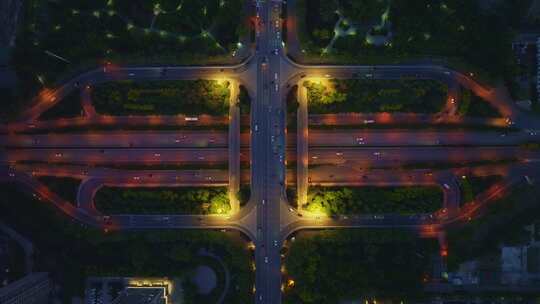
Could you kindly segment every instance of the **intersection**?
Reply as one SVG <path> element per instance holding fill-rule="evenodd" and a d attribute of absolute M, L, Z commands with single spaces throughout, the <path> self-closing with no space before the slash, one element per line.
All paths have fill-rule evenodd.
<path fill-rule="evenodd" d="M 539 139 L 540 120 L 520 112 L 509 97 L 502 92 L 482 86 L 466 75 L 440 66 L 422 65 L 384 66 L 309 66 L 297 64 L 289 58 L 282 42 L 282 29 L 274 25 L 280 21 L 281 1 L 257 2 L 255 8 L 264 25 L 256 35 L 256 48 L 244 62 L 236 66 L 181 67 L 176 66 L 126 67 L 108 65 L 77 76 L 55 89 L 41 93 L 16 123 L 0 126 L 0 180 L 16 182 L 44 200 L 49 201 L 69 216 L 88 225 L 107 230 L 153 229 L 238 229 L 255 243 L 256 280 L 254 288 L 256 303 L 281 303 L 281 246 L 293 233 L 302 229 L 399 227 L 416 231 L 423 237 L 438 237 L 448 225 L 467 220 L 481 212 L 482 208 L 527 176 L 533 178 L 539 175 L 540 152 L 528 150 L 519 146 Z M 310 115 L 306 92 L 301 83 L 307 79 L 345 79 L 360 78 L 367 74 L 374 79 L 394 80 L 409 77 L 442 81 L 450 87 L 444 110 L 436 114 L 336 114 Z M 209 79 L 231 81 L 230 111 L 227 117 L 199 115 L 195 122 L 186 116 L 110 116 L 98 114 L 93 107 L 90 92 L 92 87 L 101 83 L 128 79 L 140 81 Z M 432 185 L 440 187 L 444 194 L 443 208 L 435 213 L 410 216 L 391 214 L 376 215 L 368 214 L 332 217 L 313 215 L 303 211 L 309 185 L 399 186 L 414 185 Z M 218 186 L 229 186 L 232 211 L 229 215 L 105 215 L 96 210 L 93 202 L 96 192 L 103 186 L 134 187 Z M 453 100 L 459 102 L 458 86 L 466 87 L 498 109 L 504 118 L 490 119 L 464 118 L 457 116 Z M 495 185 L 474 201 L 461 206 L 458 179 L 461 175 L 481 176 L 495 174 L 505 177 L 504 181 Z M 309 126 L 326 125 L 338 127 L 344 125 L 371 125 L 473 126 L 505 128 L 512 127 L 512 131 L 424 130 L 381 129 L 309 130 Z M 80 87 L 83 117 L 46 121 L 37 120 L 42 113 Z M 65 128 L 143 126 L 147 127 L 166 126 L 184 127 L 228 125 L 228 130 L 195 131 L 125 131 L 121 130 L 40 134 Z M 75 204 L 66 201 L 37 180 L 37 176 L 61 176 L 82 179 Z M 118 165 L 205 164 L 228 164 L 227 169 L 167 170 L 148 170 L 104 169 L 97 166 L 112 164 Z M 288 133 L 286 97 L 290 89 L 298 84 L 297 133 Z M 241 117 L 237 102 L 239 85 L 243 85 L 253 99 L 250 117 Z M 403 169 L 402 165 L 420 163 L 457 163 L 454 169 Z M 244 207 L 240 207 L 236 197 L 242 180 L 249 180 L 252 195 Z M 295 183 L 298 190 L 298 209 L 293 209 L 287 200 L 286 187 Z M 513 160 L 515 164 L 468 168 L 466 163 Z M 288 48 L 295 50 L 294 18 L 288 18 Z M 287 162 L 296 163 L 295 169 L 287 168 Z M 249 170 L 242 169 L 242 164 L 250 164 Z M 249 125 L 249 133 L 240 127 Z"/>

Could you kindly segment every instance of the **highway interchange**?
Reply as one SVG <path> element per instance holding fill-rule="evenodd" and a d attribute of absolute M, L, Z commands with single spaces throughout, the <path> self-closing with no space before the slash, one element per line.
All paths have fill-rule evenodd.
<path fill-rule="evenodd" d="M 253 12 L 260 20 L 253 52 L 243 63 L 236 66 L 183 67 L 179 66 L 125 67 L 107 65 L 77 76 L 54 89 L 41 92 L 17 122 L 0 126 L 0 181 L 16 181 L 39 198 L 50 202 L 68 215 L 86 224 L 107 230 L 140 229 L 236 229 L 245 233 L 255 244 L 256 273 L 255 303 L 280 303 L 282 281 L 280 248 L 291 234 L 301 229 L 363 227 L 401 227 L 414 230 L 424 237 L 438 237 L 447 225 L 467 220 L 479 213 L 483 207 L 524 179 L 538 177 L 540 152 L 522 148 L 522 144 L 539 140 L 540 120 L 519 111 L 505 92 L 483 87 L 465 74 L 438 66 L 411 65 L 397 66 L 306 66 L 295 63 L 287 55 L 281 38 L 281 1 L 254 2 Z M 439 80 L 449 86 L 447 103 L 441 112 L 432 115 L 373 113 L 309 115 L 305 89 L 300 85 L 305 79 L 358 78 L 368 74 L 374 79 L 400 79 L 404 77 Z M 141 81 L 195 79 L 229 80 L 231 84 L 230 115 L 223 117 L 199 115 L 196 121 L 186 120 L 186 116 L 108 116 L 97 113 L 92 104 L 91 89 L 101 83 L 126 79 Z M 300 207 L 306 203 L 308 184 L 314 185 L 395 186 L 423 185 L 440 187 L 444 194 L 443 208 L 432 214 L 405 215 L 387 214 L 366 214 L 329 217 L 307 213 Z M 107 215 L 97 211 L 92 200 L 102 186 L 132 187 L 229 186 L 232 212 L 226 215 Z M 493 119 L 464 118 L 456 115 L 460 86 L 468 88 L 498 109 L 503 118 Z M 504 179 L 471 202 L 461 206 L 458 179 L 464 176 L 501 175 Z M 82 117 L 44 121 L 39 119 L 41 114 L 79 88 L 84 112 Z M 38 180 L 38 176 L 60 176 L 81 179 L 76 202 L 67 202 Z M 298 87 L 297 131 L 287 131 L 286 95 L 296 83 Z M 239 84 L 245 87 L 253 99 L 250 118 L 241 117 L 237 102 Z M 86 131 L 89 126 L 109 128 L 174 126 L 186 128 L 179 131 L 155 130 L 108 130 Z M 147 169 L 127 170 L 131 165 L 200 165 L 200 169 Z M 242 180 L 251 183 L 251 199 L 241 209 L 236 196 Z M 288 48 L 297 50 L 295 18 L 288 17 Z M 366 125 L 425 125 L 431 129 L 365 129 Z M 454 163 L 454 169 L 404 169 L 404 165 Z M 297 186 L 299 207 L 295 209 L 287 202 L 286 185 Z M 457 129 L 436 129 L 440 124 L 464 127 L 499 127 L 488 131 Z M 220 126 L 227 125 L 229 130 L 189 130 L 189 126 Z M 483 163 L 508 160 L 505 164 L 468 167 L 467 162 Z M 362 129 L 339 129 L 339 125 L 359 125 Z M 308 128 L 322 125 L 338 127 L 331 130 Z M 289 13 L 293 11 L 294 1 L 288 1 Z M 73 128 L 72 133 L 60 133 L 66 128 Z M 249 131 L 242 130 L 240 126 L 249 126 Z M 216 169 L 211 166 L 223 166 L 227 169 Z"/>

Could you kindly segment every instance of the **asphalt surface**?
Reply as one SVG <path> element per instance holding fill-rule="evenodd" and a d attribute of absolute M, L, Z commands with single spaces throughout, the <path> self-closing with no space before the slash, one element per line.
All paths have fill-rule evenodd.
<path fill-rule="evenodd" d="M 6 148 L 158 148 L 224 148 L 229 146 L 229 134 L 225 131 L 187 131 L 94 131 L 90 132 L 33 134 L 0 135 L 0 143 Z M 529 132 L 487 131 L 429 130 L 408 130 L 392 129 L 384 130 L 362 129 L 358 130 L 344 129 L 326 130 L 310 129 L 307 141 L 309 147 L 325 147 L 412 146 L 494 146 L 517 145 L 537 140 L 538 136 L 532 136 Z M 294 133 L 288 133 L 286 137 L 286 146 L 295 148 L 297 142 L 301 142 L 302 138 L 298 138 L 296 134 L 304 134 L 308 131 Z M 239 135 L 240 147 L 249 148 L 251 136 L 249 132 L 240 133 L 234 132 Z M 274 140 L 278 137 L 274 136 Z"/>

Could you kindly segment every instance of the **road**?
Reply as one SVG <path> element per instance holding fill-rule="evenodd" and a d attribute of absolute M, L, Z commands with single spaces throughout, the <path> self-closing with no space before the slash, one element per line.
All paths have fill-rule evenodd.
<path fill-rule="evenodd" d="M 7 148 L 86 148 L 93 147 L 108 148 L 224 148 L 229 146 L 229 134 L 225 131 L 193 131 L 189 130 L 177 131 L 129 131 L 98 131 L 79 133 L 20 134 L 14 135 L 0 135 L 0 143 Z M 413 130 L 391 129 L 384 130 L 364 129 L 355 130 L 347 129 L 326 130 L 322 129 L 310 129 L 307 141 L 309 147 L 325 147 L 410 146 L 498 146 L 523 144 L 530 141 L 538 140 L 536 136 L 532 136 L 526 132 L 445 130 Z M 288 147 L 295 147 L 298 140 L 297 134 L 306 134 L 307 130 L 296 133 L 288 133 L 286 139 Z M 245 148 L 249 147 L 251 134 L 248 132 L 240 133 L 234 132 L 239 135 L 240 146 Z"/>
<path fill-rule="evenodd" d="M 207 164 L 211 165 L 222 164 L 227 164 L 228 160 L 228 152 L 227 148 L 209 148 L 205 149 L 195 148 L 145 149 L 147 148 L 118 149 L 76 148 L 38 148 L 34 149 L 10 149 L 7 154 L 0 153 L 0 161 L 11 163 L 15 162 L 30 161 L 57 163 L 89 164 L 91 165 L 106 164 L 123 165 L 140 163 L 147 165 L 153 164 L 157 165 L 162 164 Z M 247 162 L 247 155 L 244 153 L 240 158 Z"/>
<path fill-rule="evenodd" d="M 258 48 L 256 56 L 257 68 L 257 93 L 255 102 L 252 108 L 252 126 L 253 134 L 251 142 L 252 176 L 252 199 L 257 205 L 257 236 L 255 256 L 256 262 L 256 303 L 279 303 L 281 298 L 280 245 L 280 210 L 283 204 L 283 188 L 285 176 L 285 169 L 283 163 L 285 156 L 285 137 L 283 136 L 285 128 L 283 91 L 281 85 L 283 77 L 280 68 L 281 58 L 281 39 L 279 35 L 281 28 L 274 25 L 276 20 L 279 24 L 280 5 L 271 1 L 257 3 L 255 10 L 263 25 L 257 35 L 256 43 Z"/>

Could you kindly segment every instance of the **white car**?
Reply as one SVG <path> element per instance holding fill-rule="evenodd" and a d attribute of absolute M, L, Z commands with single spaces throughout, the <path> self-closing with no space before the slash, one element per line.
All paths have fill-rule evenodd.
<path fill-rule="evenodd" d="M 265 263 L 268 263 L 269 262 L 268 257 L 265 257 L 264 259 Z"/>
<path fill-rule="evenodd" d="M 444 188 L 448 190 L 449 188 L 450 190 L 450 186 L 448 184 L 444 183 L 443 186 Z"/>

